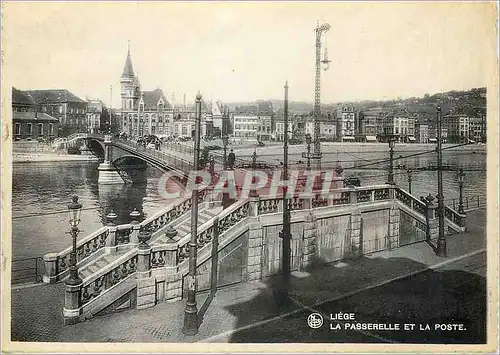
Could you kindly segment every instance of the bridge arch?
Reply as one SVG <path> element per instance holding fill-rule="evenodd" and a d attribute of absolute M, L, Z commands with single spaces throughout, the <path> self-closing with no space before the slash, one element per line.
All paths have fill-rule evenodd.
<path fill-rule="evenodd" d="M 101 141 L 97 139 L 87 138 L 86 141 L 86 145 L 89 150 L 97 157 L 101 159 L 104 159 L 105 155 L 105 150 L 104 143 Z"/>

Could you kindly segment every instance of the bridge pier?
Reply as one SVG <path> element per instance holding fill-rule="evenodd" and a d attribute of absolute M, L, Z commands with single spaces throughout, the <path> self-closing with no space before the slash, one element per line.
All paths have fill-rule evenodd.
<path fill-rule="evenodd" d="M 115 167 L 111 163 L 111 136 L 106 134 L 104 141 L 105 148 L 104 151 L 105 155 L 104 162 L 99 165 L 98 169 L 99 173 L 98 182 L 100 184 L 118 184 L 125 183 Z"/>

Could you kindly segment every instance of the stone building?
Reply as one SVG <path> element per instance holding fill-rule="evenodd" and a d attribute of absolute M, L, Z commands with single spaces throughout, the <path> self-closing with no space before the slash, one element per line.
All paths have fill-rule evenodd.
<path fill-rule="evenodd" d="M 58 136 L 59 121 L 58 119 L 44 112 L 40 112 L 41 108 L 28 93 L 12 88 L 13 135 L 14 141 L 25 140 L 40 140 L 38 139 L 50 140 Z"/>
<path fill-rule="evenodd" d="M 59 120 L 59 136 L 66 136 L 75 133 L 87 132 L 87 118 L 86 114 L 87 110 L 87 102 L 79 98 L 66 89 L 46 89 L 42 90 L 26 90 L 25 92 L 30 95 L 37 104 L 40 105 L 41 112 L 56 118 Z"/>
<path fill-rule="evenodd" d="M 140 137 L 146 135 L 173 135 L 173 125 L 174 111 L 165 96 L 162 90 L 158 88 L 151 91 L 142 91 L 138 76 L 134 75 L 131 57 L 129 48 L 120 81 L 121 85 L 121 108 L 120 112 L 121 120 L 121 132 L 127 134 L 131 137 Z"/>

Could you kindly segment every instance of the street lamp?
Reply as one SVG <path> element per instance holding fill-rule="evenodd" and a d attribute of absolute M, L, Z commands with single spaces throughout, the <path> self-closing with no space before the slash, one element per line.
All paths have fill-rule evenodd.
<path fill-rule="evenodd" d="M 438 185 L 438 206 L 439 228 L 439 235 L 437 243 L 436 254 L 439 256 L 447 257 L 447 250 L 445 232 L 444 210 L 443 191 L 442 161 L 442 154 L 441 147 L 442 143 L 441 120 L 441 107 L 437 105 L 437 151 Z"/>
<path fill-rule="evenodd" d="M 77 236 L 80 231 L 78 225 L 80 222 L 80 218 L 82 206 L 78 201 L 78 196 L 74 195 L 71 202 L 68 206 L 69 216 L 69 222 L 71 227 L 70 234 L 72 235 L 73 245 L 72 251 L 70 253 L 70 258 L 69 277 L 66 281 L 66 284 L 71 285 L 77 285 L 83 282 L 79 277 L 78 273 L 76 255 L 76 242 Z"/>
<path fill-rule="evenodd" d="M 462 214 L 464 213 L 463 197 L 463 193 L 464 179 L 465 173 L 464 173 L 462 168 L 460 168 L 459 171 L 458 175 L 459 179 L 459 205 L 458 212 Z"/>
<path fill-rule="evenodd" d="M 394 179 L 393 166 L 393 161 L 395 142 L 395 138 L 393 135 L 389 135 L 389 139 L 390 157 L 390 163 L 389 167 L 388 180 L 387 184 L 391 185 L 395 185 Z"/>
<path fill-rule="evenodd" d="M 196 296 L 196 287 L 197 241 L 198 207 L 198 188 L 196 185 L 192 193 L 191 222 L 191 232 L 189 246 L 189 273 L 186 278 L 187 282 L 187 298 L 185 310 L 184 324 L 182 331 L 184 335 L 194 335 L 198 333 L 198 320 Z M 202 96 L 199 92 L 196 97 L 196 114 L 194 150 L 194 168 L 196 172 L 199 168 L 200 136 L 201 126 L 201 104 Z"/>
<path fill-rule="evenodd" d="M 253 176 L 252 179 L 253 186 L 255 183 L 254 178 L 255 180 L 255 172 L 257 164 L 257 154 L 255 149 L 252 155 L 252 166 L 251 164 Z M 249 197 L 259 197 L 259 196 L 255 188 L 253 187 L 251 191 L 249 193 Z"/>
<path fill-rule="evenodd" d="M 227 168 L 227 146 L 229 141 L 229 137 L 226 135 L 225 134 L 222 138 L 223 146 L 223 169 L 226 170 Z"/>
<path fill-rule="evenodd" d="M 279 292 L 279 304 L 282 306 L 286 305 L 288 299 L 288 295 L 290 271 L 290 257 L 291 251 L 290 242 L 291 238 L 290 223 L 290 217 L 289 202 L 287 194 L 288 194 L 288 186 L 283 186 L 283 229 L 280 231 L 279 236 L 282 240 L 282 286 Z M 284 149 L 283 180 L 288 181 L 288 84 L 286 81 L 285 88 L 284 117 L 285 134 L 284 139 Z"/>

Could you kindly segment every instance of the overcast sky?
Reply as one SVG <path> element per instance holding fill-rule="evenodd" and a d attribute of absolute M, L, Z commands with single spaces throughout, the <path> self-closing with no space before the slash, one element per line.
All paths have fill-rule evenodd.
<path fill-rule="evenodd" d="M 486 86 L 490 79 L 487 73 L 491 68 L 495 40 L 494 19 L 496 12 L 494 4 L 470 2 L 454 3 L 252 3 L 67 3 L 4 3 L 3 51 L 9 82 L 18 89 L 66 88 L 81 97 L 99 97 L 109 104 L 111 84 L 113 88 L 113 107 L 120 103 L 119 79 L 122 72 L 130 39 L 133 66 L 144 90 L 163 89 L 169 100 L 174 92 L 176 100 L 182 101 L 183 92 L 191 102 L 199 89 L 205 99 L 219 99 L 226 102 L 282 98 L 285 79 L 289 82 L 289 98 L 295 101 L 314 101 L 314 85 L 315 28 L 317 20 L 330 23 L 331 29 L 324 38 L 331 63 L 330 69 L 322 72 L 323 102 L 421 96 L 426 93 Z"/>

